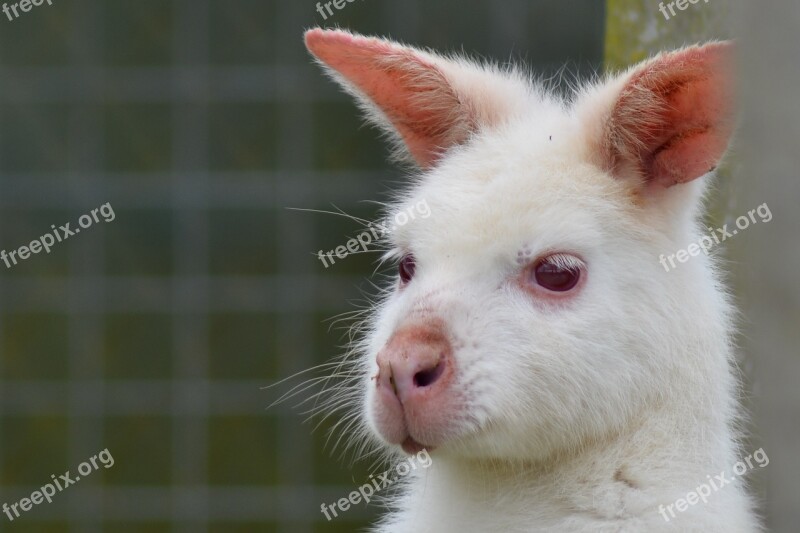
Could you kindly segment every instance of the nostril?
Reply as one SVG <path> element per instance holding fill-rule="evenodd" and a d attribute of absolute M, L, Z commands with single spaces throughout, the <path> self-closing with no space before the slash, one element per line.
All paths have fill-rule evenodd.
<path fill-rule="evenodd" d="M 421 388 L 428 387 L 437 381 L 443 374 L 445 367 L 444 358 L 440 358 L 439 361 L 435 367 L 425 370 L 417 372 L 413 377 L 414 385 Z"/>

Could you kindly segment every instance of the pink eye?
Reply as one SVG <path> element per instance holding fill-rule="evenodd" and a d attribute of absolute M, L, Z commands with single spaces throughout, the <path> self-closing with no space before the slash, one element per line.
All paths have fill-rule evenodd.
<path fill-rule="evenodd" d="M 398 266 L 398 270 L 400 278 L 402 284 L 406 284 L 410 282 L 414 275 L 415 271 L 416 264 L 413 255 L 408 254 L 404 256 L 401 260 Z"/>
<path fill-rule="evenodd" d="M 541 259 L 534 264 L 530 268 L 528 276 L 530 282 L 534 282 L 541 287 L 549 291 L 556 292 L 567 292 L 574 288 L 580 280 L 583 266 L 582 262 L 578 259 L 570 255 L 562 254 L 555 254 Z"/>

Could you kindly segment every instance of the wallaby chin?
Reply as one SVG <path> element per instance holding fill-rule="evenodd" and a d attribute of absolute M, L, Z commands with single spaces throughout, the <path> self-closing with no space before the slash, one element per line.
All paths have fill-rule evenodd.
<path fill-rule="evenodd" d="M 391 135 L 399 154 L 419 166 L 420 175 L 395 204 L 397 212 L 425 202 L 430 214 L 396 228 L 390 235 L 391 256 L 398 261 L 398 278 L 374 313 L 360 349 L 362 420 L 387 450 L 411 454 L 427 448 L 433 457 L 430 468 L 414 472 L 375 532 L 538 531 L 760 531 L 742 480 L 725 484 L 686 509 L 673 503 L 736 464 L 742 454 L 737 441 L 737 386 L 731 349 L 732 311 L 719 281 L 713 258 L 703 253 L 667 272 L 658 257 L 699 240 L 705 177 L 725 156 L 734 120 L 730 75 L 732 45 L 718 42 L 665 53 L 607 80 L 586 86 L 567 102 L 549 93 L 520 72 L 437 55 L 377 38 L 315 28 L 305 35 L 308 48 L 330 75 L 357 99 L 371 121 Z"/>

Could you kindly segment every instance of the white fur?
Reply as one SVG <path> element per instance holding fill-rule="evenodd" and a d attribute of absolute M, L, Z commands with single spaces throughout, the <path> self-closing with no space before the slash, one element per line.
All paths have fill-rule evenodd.
<path fill-rule="evenodd" d="M 438 58 L 454 85 L 469 94 L 474 85 L 485 108 L 503 111 L 503 117 L 476 132 L 467 142 L 448 151 L 433 168 L 423 171 L 390 211 L 405 209 L 425 199 L 431 216 L 408 223 L 391 236 L 394 256 L 412 251 L 418 263 L 413 281 L 401 290 L 393 289 L 375 310 L 364 342 L 359 348 L 363 420 L 369 427 L 377 353 L 402 321 L 413 315 L 441 317 L 453 336 L 459 395 L 464 404 L 460 437 L 433 451 L 431 468 L 419 470 L 391 503 L 391 511 L 374 530 L 385 533 L 514 532 L 657 532 L 661 531 L 752 532 L 761 530 L 742 481 L 713 493 L 706 504 L 696 504 L 667 523 L 658 511 L 725 469 L 728 473 L 739 458 L 737 387 L 731 342 L 732 310 L 712 258 L 699 255 L 667 273 L 657 259 L 698 240 L 706 177 L 646 195 L 636 195 L 637 178 L 619 179 L 597 164 L 597 132 L 627 74 L 580 90 L 572 102 L 561 101 L 518 74 L 507 74 L 475 65 Z M 587 266 L 587 283 L 576 299 L 557 306 L 540 303 L 511 282 L 520 268 L 519 257 L 535 258 L 549 251 L 566 251 L 581 257 Z M 487 82 L 504 75 L 504 83 Z"/>

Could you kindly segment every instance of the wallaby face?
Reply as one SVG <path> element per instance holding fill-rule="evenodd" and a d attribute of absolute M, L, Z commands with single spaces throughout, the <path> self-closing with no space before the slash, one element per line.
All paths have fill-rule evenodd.
<path fill-rule="evenodd" d="M 605 82 L 589 85 L 564 102 L 517 72 L 439 56 L 379 39 L 316 29 L 306 33 L 306 45 L 328 71 L 396 141 L 398 152 L 415 162 L 421 172 L 395 206 L 399 210 L 427 201 L 431 215 L 400 227 L 391 235 L 392 254 L 399 262 L 396 284 L 376 311 L 362 346 L 363 418 L 384 446 L 410 453 L 426 448 L 456 473 L 440 474 L 413 505 L 413 495 L 398 506 L 428 521 L 420 531 L 455 531 L 454 510 L 442 511 L 429 503 L 440 493 L 480 493 L 463 473 L 481 462 L 552 466 L 551 471 L 568 458 L 608 452 L 616 463 L 570 476 L 567 466 L 552 490 L 595 491 L 587 508 L 608 496 L 605 481 L 621 491 L 653 483 L 665 495 L 681 476 L 666 473 L 669 459 L 688 454 L 703 476 L 734 456 L 736 446 L 730 426 L 736 410 L 728 344 L 728 307 L 708 257 L 700 256 L 668 273 L 657 258 L 697 240 L 704 176 L 715 168 L 727 148 L 733 120 L 729 74 L 730 44 L 716 43 L 663 54 Z M 511 493 L 521 492 L 519 475 L 514 484 L 484 497 L 500 502 L 487 506 L 504 515 L 510 530 L 543 530 L 545 517 L 553 530 L 583 530 L 558 521 L 557 504 L 538 513 L 530 503 L 500 511 Z M 666 495 L 622 502 L 626 512 L 647 512 Z M 385 530 L 412 531 L 411 523 L 397 516 Z M 544 502 L 548 487 L 533 478 L 527 486 Z M 514 529 L 515 511 L 530 529 Z M 603 507 L 598 516 L 617 512 Z"/>

